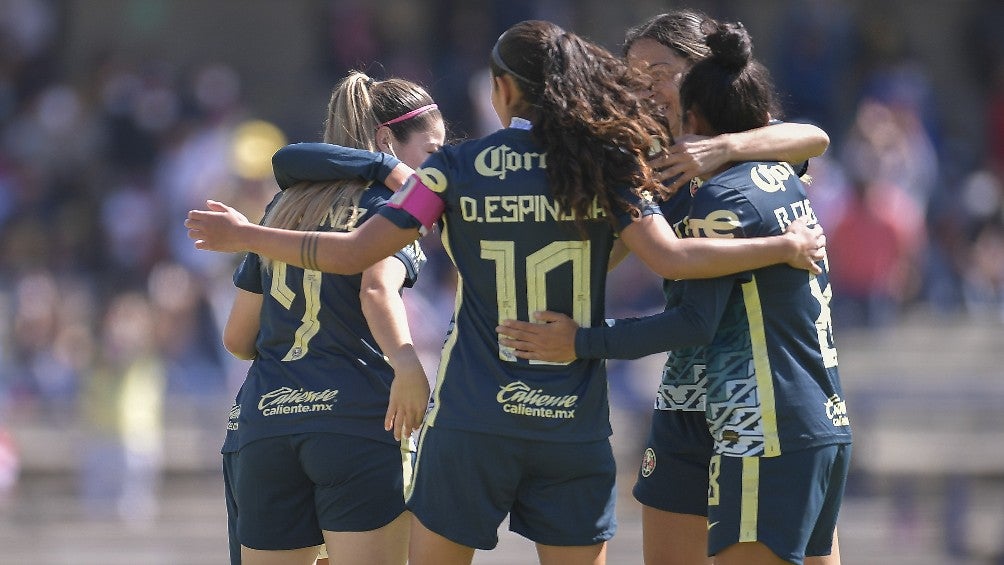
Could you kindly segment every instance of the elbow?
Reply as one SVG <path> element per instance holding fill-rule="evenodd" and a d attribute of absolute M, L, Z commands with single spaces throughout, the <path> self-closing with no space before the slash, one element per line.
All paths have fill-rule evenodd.
<path fill-rule="evenodd" d="M 825 153 L 828 148 L 830 144 L 829 137 L 824 133 L 822 138 L 817 141 L 815 148 L 817 156 L 821 156 Z"/>
<path fill-rule="evenodd" d="M 236 340 L 229 340 L 225 338 L 224 341 L 224 347 L 235 359 L 246 361 L 255 359 L 257 356 L 257 351 L 253 344 L 250 347 L 246 344 L 240 343 L 236 343 Z"/>
<path fill-rule="evenodd" d="M 289 156 L 288 145 L 278 150 L 272 157 L 272 168 L 274 177 L 278 186 L 283 190 L 295 184 L 295 180 L 286 174 L 285 172 L 289 166 Z"/>
<path fill-rule="evenodd" d="M 823 155 L 830 145 L 830 139 L 825 130 L 815 126 L 810 126 L 814 128 L 814 134 L 811 139 L 813 152 L 814 156 L 819 156 Z"/>
<path fill-rule="evenodd" d="M 272 161 L 273 169 L 285 167 L 284 166 L 289 162 L 290 156 L 293 152 L 292 145 L 286 145 L 275 152 L 272 157 Z"/>
<path fill-rule="evenodd" d="M 257 350 L 255 346 L 257 335 L 241 335 L 235 332 L 230 332 L 225 330 L 223 333 L 223 346 L 234 358 L 241 360 L 254 360 L 257 356 Z"/>
<path fill-rule="evenodd" d="M 396 292 L 385 286 L 379 285 L 364 286 L 360 290 L 359 297 L 364 316 L 368 316 L 368 313 L 373 311 L 377 307 L 388 304 L 393 297 L 399 296 Z"/>

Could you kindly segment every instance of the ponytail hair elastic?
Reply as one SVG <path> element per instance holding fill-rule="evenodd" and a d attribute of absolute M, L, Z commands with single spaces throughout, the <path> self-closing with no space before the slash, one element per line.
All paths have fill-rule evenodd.
<path fill-rule="evenodd" d="M 437 109 L 438 105 L 434 103 L 433 104 L 425 105 L 410 111 L 400 116 L 379 124 L 379 127 L 387 126 L 413 118 L 431 110 Z"/>

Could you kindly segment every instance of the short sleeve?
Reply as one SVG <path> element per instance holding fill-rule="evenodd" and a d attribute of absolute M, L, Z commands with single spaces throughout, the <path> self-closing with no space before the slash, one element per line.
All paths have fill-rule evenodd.
<path fill-rule="evenodd" d="M 262 264 L 259 255 L 252 253 L 248 253 L 237 267 L 233 276 L 233 281 L 236 287 L 257 294 L 263 294 L 261 275 Z"/>
<path fill-rule="evenodd" d="M 396 157 L 383 153 L 324 143 L 296 143 L 281 148 L 272 156 L 272 165 L 277 183 L 281 189 L 285 189 L 299 182 L 306 181 L 312 182 L 355 178 L 365 181 L 383 182 L 400 162 Z"/>

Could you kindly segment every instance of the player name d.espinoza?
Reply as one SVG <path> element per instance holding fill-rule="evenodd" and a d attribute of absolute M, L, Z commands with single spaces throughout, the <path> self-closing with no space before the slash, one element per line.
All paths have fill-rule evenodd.
<path fill-rule="evenodd" d="M 544 195 L 491 195 L 478 198 L 464 196 L 459 199 L 461 215 L 464 221 L 493 223 L 508 222 L 528 222 L 569 221 L 575 220 L 573 214 L 562 210 L 558 203 Z M 592 219 L 605 217 L 603 209 L 595 201 L 587 216 Z"/>

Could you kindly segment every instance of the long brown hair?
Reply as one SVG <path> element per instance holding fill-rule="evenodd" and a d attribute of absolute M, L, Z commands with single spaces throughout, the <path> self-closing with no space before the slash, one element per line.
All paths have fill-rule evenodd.
<path fill-rule="evenodd" d="M 526 116 L 533 124 L 532 133 L 547 152 L 547 174 L 556 201 L 565 210 L 571 211 L 577 221 L 588 218 L 594 205 L 599 205 L 613 224 L 615 206 L 627 206 L 612 190 L 631 185 L 636 191 L 662 192 L 663 186 L 653 178 L 645 157 L 655 147 L 672 143 L 668 126 L 647 100 L 633 94 L 641 90 L 640 77 L 628 68 L 623 60 L 601 47 L 546 21 L 528 20 L 510 27 L 498 40 L 492 54 L 491 68 L 493 76 L 512 75 L 523 92 Z"/>

